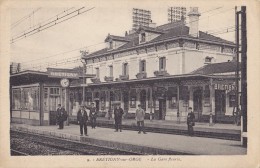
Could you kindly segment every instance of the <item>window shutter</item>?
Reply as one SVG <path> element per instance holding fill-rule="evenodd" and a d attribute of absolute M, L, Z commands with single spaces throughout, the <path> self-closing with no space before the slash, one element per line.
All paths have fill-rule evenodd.
<path fill-rule="evenodd" d="M 162 58 L 159 58 L 159 70 L 163 69 L 162 68 Z"/>
<path fill-rule="evenodd" d="M 124 74 L 124 70 L 125 66 L 124 68 L 125 64 L 123 62 L 122 67 L 122 75 L 126 75 Z"/>
<path fill-rule="evenodd" d="M 126 75 L 130 74 L 129 73 L 129 66 L 130 65 L 126 64 Z"/>
<path fill-rule="evenodd" d="M 144 59 L 144 65 L 143 63 L 144 68 L 144 72 L 146 72 L 146 61 Z"/>
<path fill-rule="evenodd" d="M 139 63 L 139 72 L 142 72 L 142 60 L 140 60 Z"/>
<path fill-rule="evenodd" d="M 163 70 L 166 70 L 166 58 L 164 56 L 163 61 Z"/>

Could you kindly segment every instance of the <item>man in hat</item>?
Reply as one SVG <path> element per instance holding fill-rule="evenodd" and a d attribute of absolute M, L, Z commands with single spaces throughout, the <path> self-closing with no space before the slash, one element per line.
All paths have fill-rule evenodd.
<path fill-rule="evenodd" d="M 190 107 L 188 108 L 189 112 L 187 116 L 187 120 L 188 130 L 188 135 L 193 136 L 194 133 L 193 128 L 194 124 L 195 126 L 194 118 L 195 120 L 195 116 L 192 110 L 192 107 Z"/>
<path fill-rule="evenodd" d="M 122 108 L 120 107 L 120 103 L 116 103 L 115 106 L 116 106 L 114 110 L 115 127 L 115 132 L 118 132 L 118 128 L 119 129 L 121 133 L 122 131 L 122 117 L 124 113 Z"/>
<path fill-rule="evenodd" d="M 67 118 L 67 115 L 65 110 L 62 106 L 61 108 L 61 104 L 58 104 L 57 113 L 56 117 L 57 123 L 59 126 L 58 130 L 59 129 L 63 129 L 64 127 L 64 122 Z"/>
<path fill-rule="evenodd" d="M 144 129 L 144 123 L 145 111 L 142 109 L 140 104 L 139 103 L 138 108 L 136 111 L 136 115 L 135 113 L 138 129 L 138 133 L 140 134 L 141 132 L 142 130 L 145 135 L 146 133 Z"/>
<path fill-rule="evenodd" d="M 94 103 L 91 103 L 91 106 L 89 110 L 90 110 L 89 117 L 90 115 L 90 121 L 92 129 L 95 129 L 96 125 L 97 112 L 95 106 L 94 108 Z"/>
<path fill-rule="evenodd" d="M 80 133 L 82 137 L 83 135 L 83 130 L 84 128 L 84 132 L 85 136 L 89 136 L 87 134 L 87 126 L 88 116 L 86 111 L 84 105 L 81 105 L 81 106 L 77 114 L 77 119 L 78 123 L 80 126 Z"/>

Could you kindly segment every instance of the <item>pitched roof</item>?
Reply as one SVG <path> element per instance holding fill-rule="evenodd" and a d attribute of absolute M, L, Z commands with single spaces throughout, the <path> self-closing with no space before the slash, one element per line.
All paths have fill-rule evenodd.
<path fill-rule="evenodd" d="M 127 37 L 118 36 L 112 35 L 108 35 L 106 39 L 105 40 L 106 43 L 109 38 L 113 40 L 123 41 L 128 42 L 131 40 L 127 39 Z"/>
<path fill-rule="evenodd" d="M 100 55 L 118 51 L 131 48 L 134 47 L 144 45 L 148 45 L 155 42 L 158 42 L 175 38 L 187 38 L 193 40 L 202 40 L 209 43 L 219 43 L 225 45 L 230 45 L 235 46 L 235 44 L 234 43 L 215 36 L 206 33 L 201 31 L 199 31 L 199 37 L 194 37 L 190 35 L 189 34 L 189 27 L 184 25 L 184 23 L 178 22 L 172 22 L 174 23 L 170 23 L 153 28 L 144 27 L 142 28 L 146 28 L 150 30 L 156 30 L 165 32 L 152 40 L 142 44 L 139 44 L 139 37 L 137 32 L 128 35 L 124 37 L 109 35 L 114 38 L 119 39 L 129 40 L 127 43 L 122 46 L 118 48 L 113 50 L 109 50 L 105 48 L 102 49 L 98 51 L 92 53 L 84 57 L 86 58 Z"/>
<path fill-rule="evenodd" d="M 137 30 L 137 32 L 141 32 L 139 31 L 144 30 L 150 32 L 160 33 L 160 34 L 165 32 L 161 29 L 160 30 L 157 26 L 156 28 L 144 26 L 140 26 Z"/>
<path fill-rule="evenodd" d="M 193 72 L 190 73 L 192 74 L 201 74 L 205 75 L 216 74 L 232 72 L 236 72 L 237 62 L 233 61 L 230 62 L 226 62 L 210 64 L 205 65 L 202 67 L 198 69 L 193 71 Z M 239 62 L 239 70 L 241 69 L 241 65 Z"/>

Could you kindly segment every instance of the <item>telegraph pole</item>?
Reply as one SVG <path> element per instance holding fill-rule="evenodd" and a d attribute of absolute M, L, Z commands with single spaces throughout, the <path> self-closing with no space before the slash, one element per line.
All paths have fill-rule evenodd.
<path fill-rule="evenodd" d="M 240 11 L 236 11 L 236 34 L 237 62 L 237 69 L 236 74 L 237 82 L 236 80 L 237 86 L 237 96 L 236 98 L 237 100 L 236 105 L 238 109 L 239 107 L 239 81 L 238 83 L 239 77 L 239 57 L 241 53 L 241 100 L 240 98 L 241 106 L 241 144 L 245 147 L 247 147 L 247 36 L 246 17 L 246 7 L 242 6 Z M 240 39 L 239 41 L 240 31 L 238 30 L 241 30 L 241 51 L 239 47 L 240 41 Z M 239 22 L 239 16 L 241 16 L 241 29 L 239 27 L 240 23 Z"/>
<path fill-rule="evenodd" d="M 241 10 L 241 47 L 241 89 L 241 102 L 242 120 L 242 145 L 246 147 L 247 145 L 247 35 L 246 16 L 246 7 L 242 5 Z"/>

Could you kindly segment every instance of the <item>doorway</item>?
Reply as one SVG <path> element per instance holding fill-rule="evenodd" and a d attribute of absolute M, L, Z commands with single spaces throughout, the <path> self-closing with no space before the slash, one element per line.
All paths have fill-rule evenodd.
<path fill-rule="evenodd" d="M 124 111 L 128 111 L 129 109 L 129 92 L 128 91 L 124 91 L 123 94 L 124 110 Z"/>
<path fill-rule="evenodd" d="M 99 112 L 99 100 L 95 100 L 96 110 L 96 112 Z"/>
<path fill-rule="evenodd" d="M 146 111 L 146 90 L 142 90 L 140 93 L 140 103 L 143 110 Z"/>
<path fill-rule="evenodd" d="M 159 112 L 158 119 L 160 120 L 164 120 L 164 118 L 166 111 L 166 100 L 164 99 L 159 99 Z"/>
<path fill-rule="evenodd" d="M 215 90 L 215 118 L 216 122 L 220 121 L 223 116 L 225 115 L 226 99 L 226 95 L 224 90 Z"/>
<path fill-rule="evenodd" d="M 195 117 L 195 121 L 200 121 L 200 120 L 202 113 L 202 89 L 198 89 L 194 91 L 193 94 L 193 109 Z"/>

